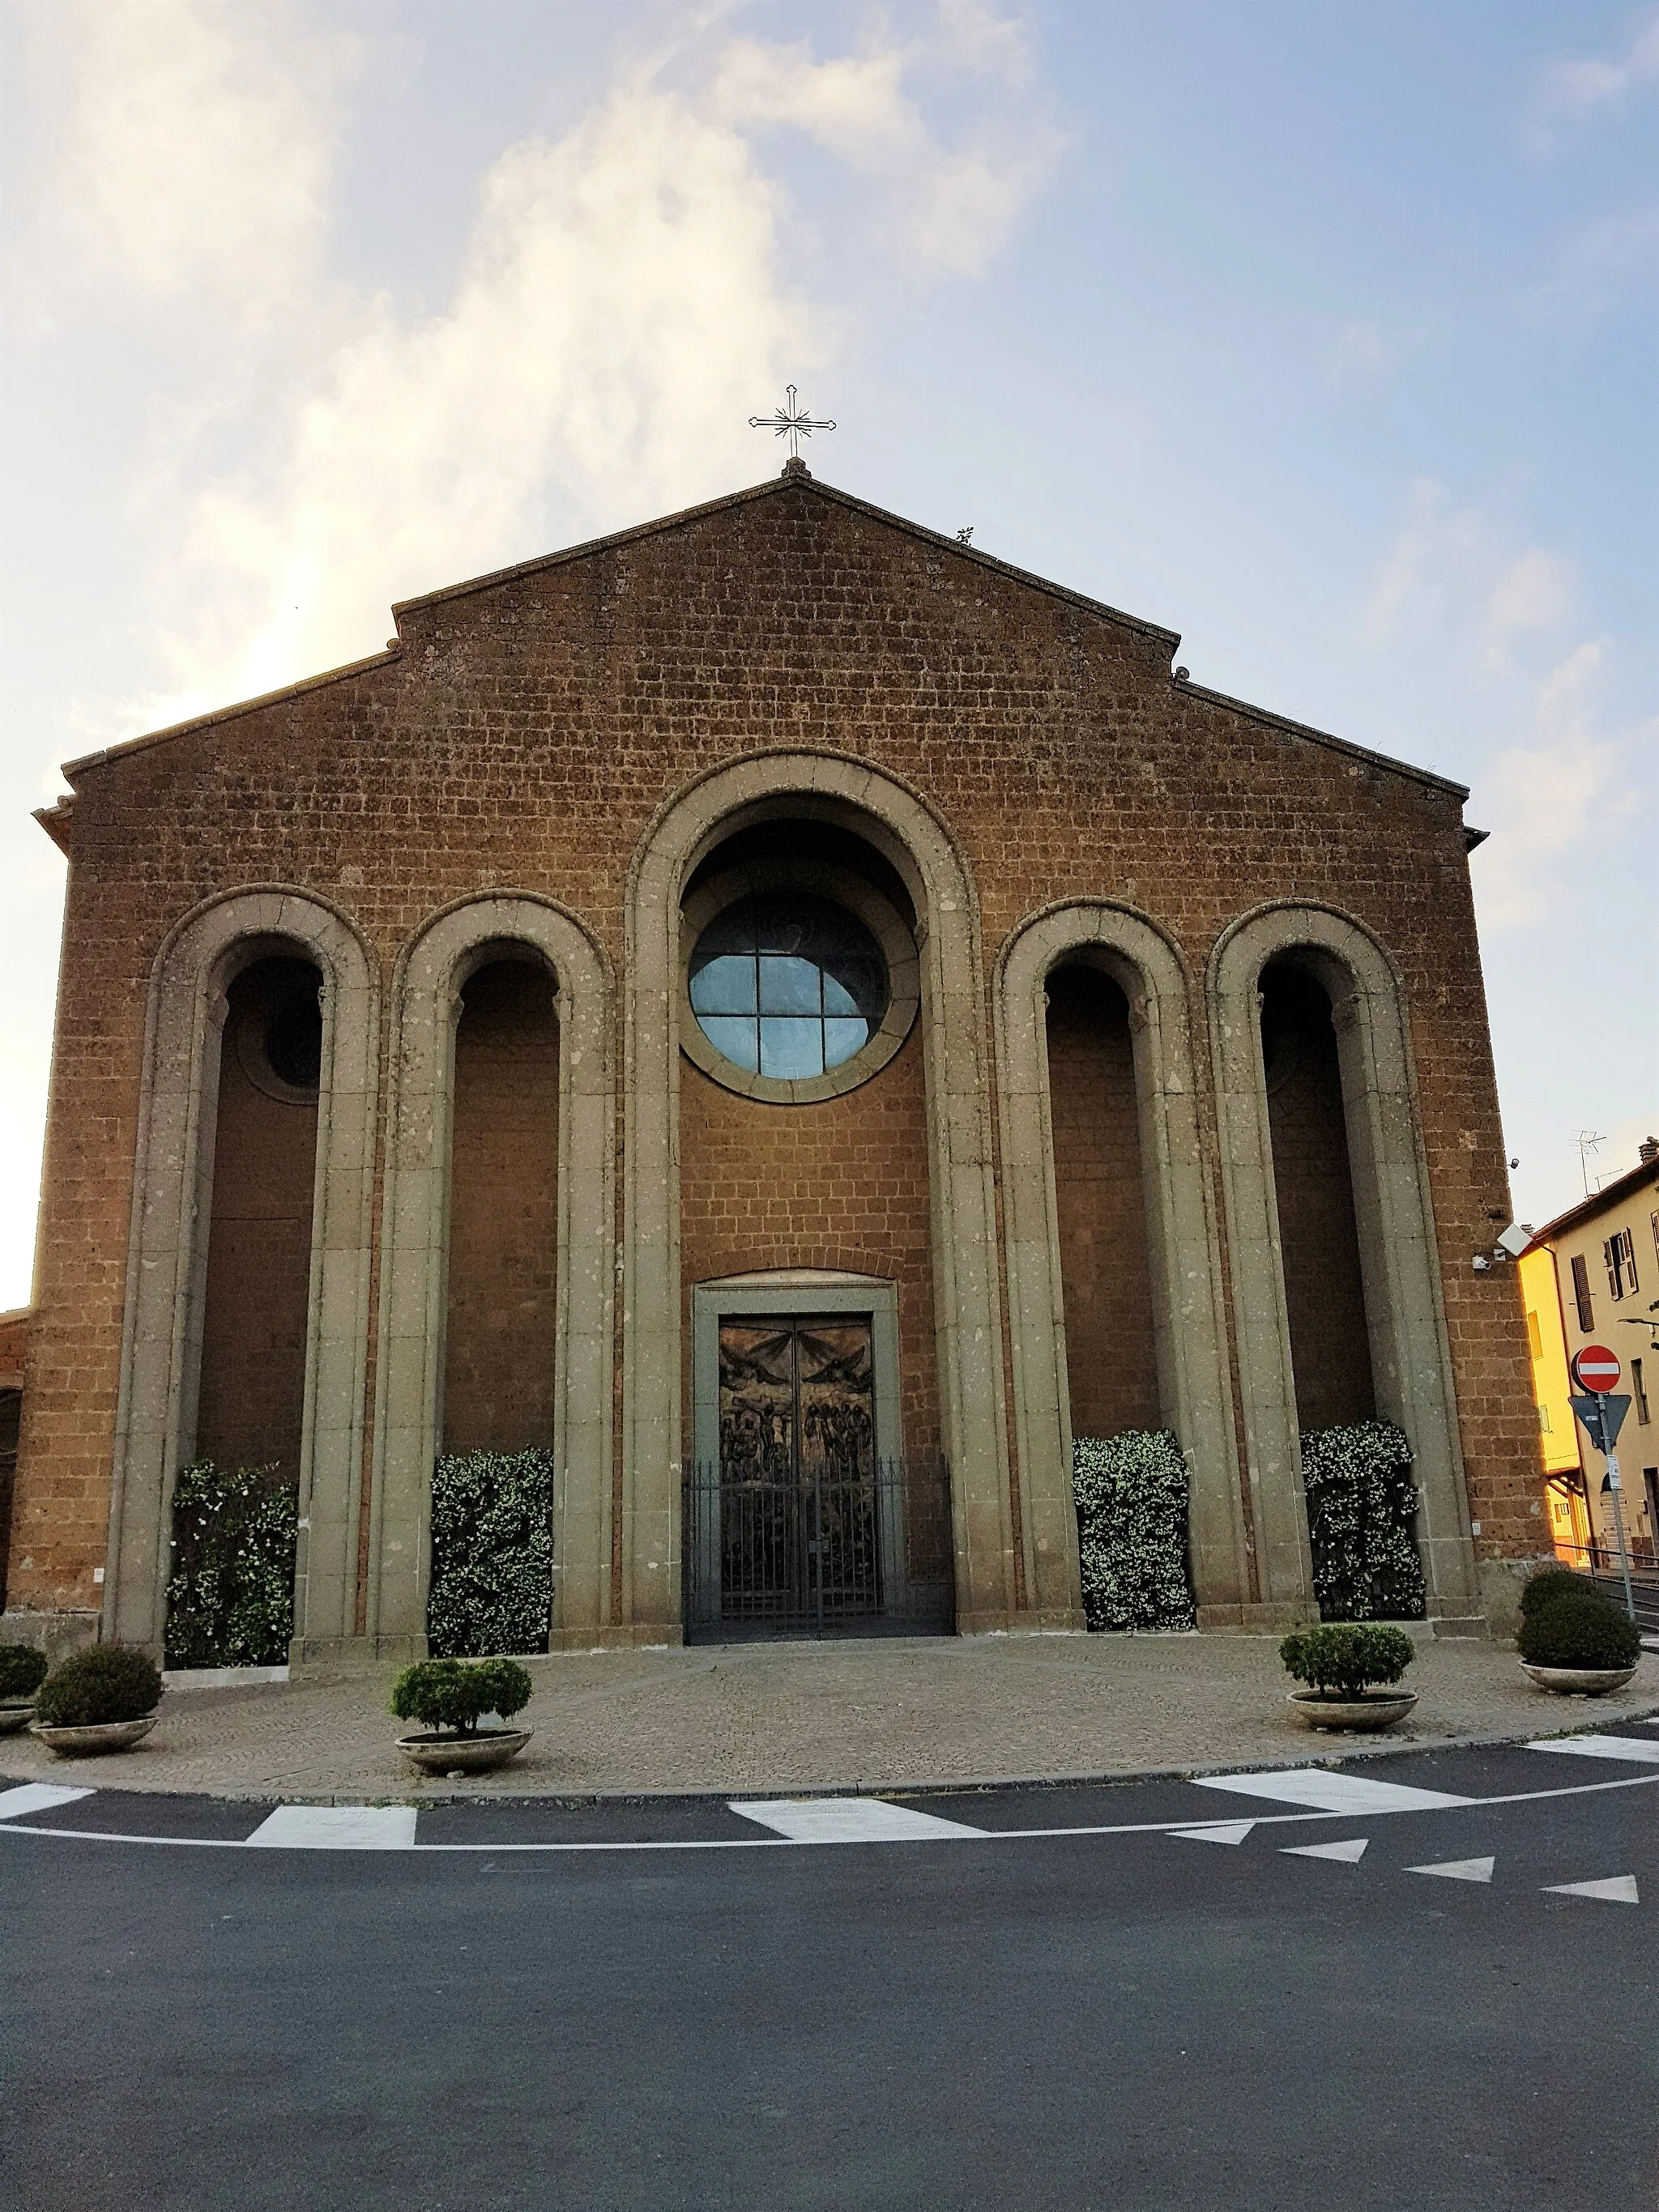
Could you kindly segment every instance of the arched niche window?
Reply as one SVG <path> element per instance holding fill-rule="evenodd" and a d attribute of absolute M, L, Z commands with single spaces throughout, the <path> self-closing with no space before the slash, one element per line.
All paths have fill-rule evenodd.
<path fill-rule="evenodd" d="M 1329 992 L 1316 975 L 1291 957 L 1269 963 L 1260 979 L 1262 1055 L 1280 1241 L 1280 1253 L 1298 1424 L 1304 1431 L 1369 1419 L 1376 1410 L 1340 1061 Z"/>
<path fill-rule="evenodd" d="M 305 1392 L 323 1024 L 320 969 L 304 958 L 282 954 L 256 960 L 234 977 L 227 992 L 213 1135 L 213 1164 L 194 1455 L 228 1468 L 270 1468 L 286 1483 L 299 1479 Z"/>

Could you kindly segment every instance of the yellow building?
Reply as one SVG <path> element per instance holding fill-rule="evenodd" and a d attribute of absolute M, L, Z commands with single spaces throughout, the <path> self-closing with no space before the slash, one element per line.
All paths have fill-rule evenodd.
<path fill-rule="evenodd" d="M 1581 1434 L 1571 1410 L 1568 1354 L 1553 1254 L 1547 1246 L 1538 1243 L 1520 1259 L 1518 1270 L 1532 1363 L 1533 1390 L 1539 1413 L 1542 1464 L 1546 1479 L 1544 1504 L 1555 1555 L 1568 1565 L 1587 1565 L 1590 1529 L 1581 1449 Z"/>
<path fill-rule="evenodd" d="M 1641 1146 L 1638 1164 L 1540 1231 L 1519 1267 L 1540 1416 L 1547 1511 L 1557 1555 L 1574 1565 L 1612 1565 L 1617 1542 L 1613 1497 L 1604 1463 L 1570 1412 L 1568 1364 L 1580 1348 L 1596 1342 L 1615 1352 L 1623 1370 L 1618 1389 L 1632 1400 L 1616 1447 L 1622 1474 L 1626 1530 L 1632 1562 L 1651 1570 L 1659 1553 L 1659 1432 L 1651 1402 L 1659 1392 L 1659 1142 L 1650 1137 Z"/>

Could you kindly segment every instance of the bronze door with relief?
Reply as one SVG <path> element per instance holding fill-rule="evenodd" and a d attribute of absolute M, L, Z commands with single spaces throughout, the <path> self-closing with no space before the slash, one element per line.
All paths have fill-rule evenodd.
<path fill-rule="evenodd" d="M 872 1332 L 868 1316 L 722 1321 L 718 1332 L 721 1616 L 728 1623 L 808 1633 L 881 1612 L 882 1596 L 875 1481 Z"/>

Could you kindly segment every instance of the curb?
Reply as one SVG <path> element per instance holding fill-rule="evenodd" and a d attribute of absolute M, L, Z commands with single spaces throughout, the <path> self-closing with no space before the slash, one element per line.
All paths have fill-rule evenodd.
<path fill-rule="evenodd" d="M 1359 1760 L 1459 1750 L 1515 1747 L 1540 1739 L 1605 1732 L 1605 1722 L 1587 1717 L 1571 1725 L 1455 1736 L 1421 1737 L 1325 1749 L 1301 1758 L 1209 1761 L 1131 1770 L 1081 1771 L 1055 1775 L 1004 1775 L 936 1779 L 864 1780 L 843 1783 L 726 1786 L 716 1789 L 635 1788 L 496 1791 L 360 1791 L 350 1794 L 262 1790 L 157 1789 L 135 1793 L 159 1799 L 180 1798 L 230 1804 L 404 1807 L 550 1805 L 569 1808 L 683 1803 L 686 1805 L 725 1804 L 737 1795 L 753 1802 L 836 1797 L 902 1798 L 1121 1786 L 1286 1768 L 1333 1767 Z M 1659 1717 L 1659 1699 L 1636 1709 L 1619 1709 L 1619 1720 L 1635 1723 Z M 0 1765 L 0 1783 L 23 1783 L 40 1778 L 6 1772 Z M 106 1786 L 115 1795 L 121 1788 L 117 1781 Z"/>

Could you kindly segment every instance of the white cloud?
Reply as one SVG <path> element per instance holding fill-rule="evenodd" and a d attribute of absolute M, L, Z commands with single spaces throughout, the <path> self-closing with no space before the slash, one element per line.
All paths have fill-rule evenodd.
<path fill-rule="evenodd" d="M 1502 665 L 1513 639 L 1553 632 L 1571 616 L 1575 597 L 1574 577 L 1568 563 L 1541 548 L 1533 548 L 1521 554 L 1501 570 L 1487 596 L 1484 634 L 1484 655 L 1489 665 Z"/>
<path fill-rule="evenodd" d="M 1565 323 L 1581 328 L 1603 312 L 1632 284 L 1659 272 L 1659 206 L 1626 210 L 1600 219 L 1573 234 L 1563 244 L 1548 274 L 1523 302 L 1537 318 L 1559 330 Z"/>
<path fill-rule="evenodd" d="M 1023 31 L 973 0 L 940 9 L 929 37 L 902 44 L 872 37 L 854 55 L 817 60 L 809 47 L 721 37 L 641 63 L 557 143 L 532 137 L 501 152 L 482 179 L 477 216 L 453 294 L 440 312 L 411 316 L 385 298 L 353 301 L 316 258 L 326 222 L 325 139 L 314 135 L 297 184 L 278 164 L 275 184 L 287 197 L 283 332 L 245 384 L 171 396 L 167 434 L 152 447 L 144 505 L 171 526 L 151 569 L 162 685 L 133 706 L 125 726 L 150 728 L 378 649 L 392 601 L 750 481 L 776 460 L 746 427 L 791 378 L 804 387 L 830 356 L 836 328 L 787 277 L 784 247 L 795 212 L 758 149 L 764 130 L 799 131 L 868 184 L 880 247 L 951 273 L 978 270 L 1046 173 L 1054 142 L 1038 122 L 1016 135 L 1000 82 L 954 107 L 951 144 L 933 129 L 917 83 L 1024 67 Z M 257 79 L 270 118 L 304 101 L 309 46 L 297 33 L 280 70 L 267 9 L 216 10 L 189 78 L 204 108 L 200 143 L 218 149 L 244 128 L 246 85 Z M 201 310 L 245 218 L 233 209 L 191 242 L 194 264 L 165 224 L 145 219 L 163 244 L 131 252 L 152 282 L 196 285 L 182 312 Z M 197 38 L 199 0 L 158 0 Z M 111 64 L 100 46 L 82 52 L 100 83 Z M 244 21 L 253 25 L 247 52 L 227 52 Z M 308 333 L 302 381 L 292 336 Z"/>
<path fill-rule="evenodd" d="M 191 612 L 173 641 L 182 689 L 166 710 L 179 714 L 375 649 L 384 639 L 389 601 L 542 550 L 537 527 L 551 502 L 569 538 L 603 524 L 674 508 L 758 473 L 748 417 L 785 378 L 823 358 L 828 325 L 783 284 L 777 271 L 780 198 L 737 132 L 702 118 L 681 98 L 635 78 L 557 143 L 531 139 L 503 153 L 483 180 L 479 214 L 454 297 L 442 313 L 407 325 L 382 300 L 297 412 L 289 447 L 276 480 L 213 483 L 199 494 L 189 569 L 174 580 Z M 216 613 L 217 641 L 204 634 L 204 596 Z"/>
<path fill-rule="evenodd" d="M 1557 631 L 1571 617 L 1577 595 L 1572 566 L 1559 556 L 1538 546 L 1515 551 L 1498 523 L 1477 506 L 1455 504 L 1444 484 L 1424 478 L 1413 485 L 1408 514 L 1378 573 L 1362 615 L 1362 633 L 1374 647 L 1419 640 L 1455 623 L 1466 633 L 1483 666 L 1503 671 L 1516 643 Z"/>
<path fill-rule="evenodd" d="M 1539 81 L 1534 103 L 1537 134 L 1543 143 L 1549 143 L 1551 125 L 1561 119 L 1577 120 L 1598 111 L 1622 106 L 1635 90 L 1659 82 L 1659 16 L 1653 16 L 1637 30 L 1623 55 L 1613 60 L 1595 57 L 1565 59 L 1547 66 Z"/>
<path fill-rule="evenodd" d="M 213 0 L 58 0 L 40 23 L 74 85 L 58 172 L 64 216 L 89 270 L 155 300 L 210 294 L 247 321 L 263 322 L 313 280 L 327 232 L 341 94 L 356 58 L 355 42 L 301 15 L 284 0 L 237 0 L 234 9 Z"/>
<path fill-rule="evenodd" d="M 797 128 L 858 173 L 885 183 L 908 246 L 922 260 L 951 274 L 977 275 L 1004 243 L 1023 209 L 1052 171 L 1062 142 L 1046 118 L 1023 113 L 1017 131 L 995 127 L 999 116 L 976 118 L 974 142 L 954 149 L 941 143 L 904 88 L 907 76 L 945 68 L 999 75 L 1006 85 L 1023 85 L 1030 71 L 1024 27 L 971 0 L 945 0 L 932 39 L 907 46 L 874 46 L 858 56 L 817 62 L 809 41 L 785 47 L 744 39 L 731 42 L 714 76 L 711 95 L 715 112 L 739 127 L 765 125 Z"/>
<path fill-rule="evenodd" d="M 1425 344 L 1432 334 L 1431 325 L 1393 325 L 1372 318 L 1350 320 L 1340 326 L 1330 348 L 1329 368 L 1340 381 L 1373 380 L 1392 374 Z"/>
<path fill-rule="evenodd" d="M 1498 751 L 1476 793 L 1475 804 L 1491 821 L 1493 833 L 1474 872 L 1482 928 L 1500 929 L 1536 923 L 1547 916 L 1563 889 L 1561 863 L 1597 827 L 1616 825 L 1634 812 L 1641 801 L 1630 777 L 1633 760 L 1659 738 L 1659 720 L 1632 731 L 1608 733 L 1600 724 L 1597 694 L 1608 648 L 1606 639 L 1583 642 L 1551 669 L 1536 688 L 1529 743 Z"/>

